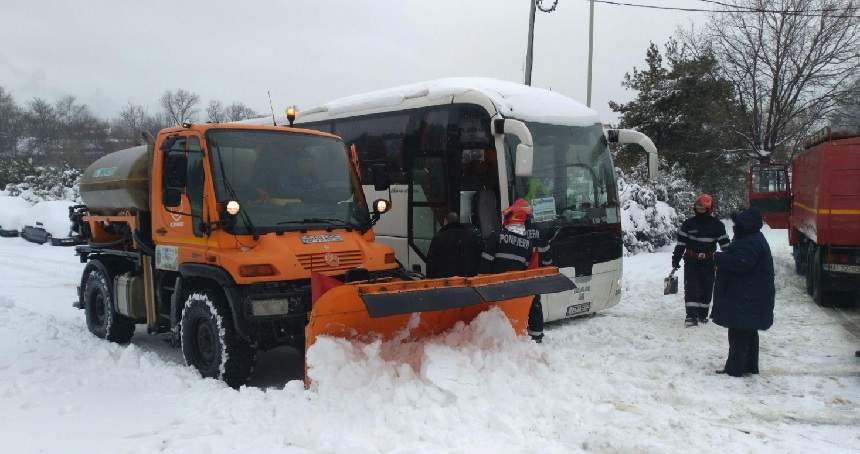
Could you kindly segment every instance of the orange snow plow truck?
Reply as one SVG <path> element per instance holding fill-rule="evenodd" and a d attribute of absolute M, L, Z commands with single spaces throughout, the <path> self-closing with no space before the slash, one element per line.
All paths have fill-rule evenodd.
<path fill-rule="evenodd" d="M 428 280 L 402 269 L 392 248 L 375 242 L 372 226 L 389 207 L 390 201 L 380 198 L 369 208 L 364 198 L 355 149 L 348 150 L 340 138 L 330 134 L 288 127 L 230 124 L 185 124 L 163 130 L 146 145 L 118 151 L 100 158 L 86 170 L 79 185 L 84 204 L 69 209 L 74 229 L 87 243 L 76 250 L 85 266 L 75 306 L 84 310 L 88 328 L 95 336 L 119 343 L 129 343 L 138 324 L 145 324 L 149 334 L 169 333 L 172 345 L 181 347 L 185 360 L 205 377 L 220 378 L 234 388 L 248 382 L 258 351 L 288 344 L 304 351 L 321 335 L 360 339 L 414 339 L 443 332 L 461 321 L 467 322 L 493 305 L 504 311 L 518 335 L 524 332 L 533 295 L 570 290 L 574 284 L 552 267 L 493 275 Z M 382 191 L 390 184 L 381 172 L 372 183 Z"/>

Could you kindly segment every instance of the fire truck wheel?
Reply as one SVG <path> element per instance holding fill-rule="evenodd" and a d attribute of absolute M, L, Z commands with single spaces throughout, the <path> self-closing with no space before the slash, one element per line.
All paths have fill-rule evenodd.
<path fill-rule="evenodd" d="M 812 296 L 814 289 L 814 269 L 813 262 L 814 264 L 815 245 L 811 242 L 805 250 L 805 262 L 804 266 L 805 270 L 805 277 L 806 291 L 808 295 Z"/>
<path fill-rule="evenodd" d="M 135 326 L 133 320 L 115 312 L 113 303 L 112 278 L 101 263 L 92 261 L 93 267 L 86 278 L 83 296 L 86 320 L 89 331 L 96 336 L 114 342 L 122 344 L 128 343 L 134 334 Z"/>
<path fill-rule="evenodd" d="M 796 244 L 793 248 L 793 255 L 795 266 L 795 270 L 798 275 L 803 275 L 805 274 L 802 257 L 803 257 L 803 250 L 799 244 Z"/>
<path fill-rule="evenodd" d="M 810 265 L 809 273 L 813 275 L 813 294 L 812 292 L 813 301 L 818 305 L 824 307 L 833 307 L 833 292 L 827 290 L 828 285 L 826 274 L 823 269 L 823 257 L 824 253 L 822 248 L 817 248 Z"/>
<path fill-rule="evenodd" d="M 252 374 L 256 358 L 256 349 L 236 334 L 230 311 L 222 294 L 218 291 L 210 289 L 191 289 L 185 302 L 180 321 L 180 336 L 183 355 L 187 364 L 194 367 L 205 377 L 224 380 L 231 387 L 237 388 L 246 383 Z"/>

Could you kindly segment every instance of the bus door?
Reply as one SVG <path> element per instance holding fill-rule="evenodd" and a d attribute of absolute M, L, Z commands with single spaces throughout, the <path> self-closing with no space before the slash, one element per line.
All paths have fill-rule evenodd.
<path fill-rule="evenodd" d="M 748 192 L 749 206 L 759 210 L 764 220 L 771 228 L 778 229 L 788 228 L 788 221 L 791 204 L 791 196 L 788 170 L 786 164 L 765 162 L 754 164 L 750 167 L 748 182 Z"/>
<path fill-rule="evenodd" d="M 461 222 L 479 231 L 485 236 L 499 228 L 498 164 L 490 128 L 490 117 L 481 107 L 470 105 L 449 105 L 424 111 L 417 140 L 410 161 L 409 205 L 410 209 L 409 230 L 409 268 L 421 272 L 426 272 L 425 260 L 433 237 L 441 227 L 442 220 L 450 212 L 458 213 Z"/>
<path fill-rule="evenodd" d="M 411 270 L 426 273 L 426 258 L 432 238 L 441 226 L 441 221 L 448 212 L 456 209 L 450 202 L 450 182 L 448 164 L 448 141 L 450 107 L 430 109 L 422 113 L 423 117 L 419 129 L 419 138 L 413 151 L 409 164 L 408 204 L 409 208 L 408 231 L 409 251 L 407 267 Z"/>

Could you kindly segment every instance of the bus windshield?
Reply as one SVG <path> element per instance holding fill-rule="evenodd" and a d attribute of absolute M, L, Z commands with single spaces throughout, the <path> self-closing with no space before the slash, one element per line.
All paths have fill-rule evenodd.
<path fill-rule="evenodd" d="M 524 198 L 532 204 L 534 221 L 539 223 L 548 222 L 564 225 L 579 225 L 610 224 L 619 222 L 616 184 L 612 160 L 602 126 L 598 124 L 582 127 L 541 124 L 532 122 L 527 124 L 534 139 L 534 163 L 532 177 L 516 177 L 515 198 Z"/>
<path fill-rule="evenodd" d="M 248 232 L 248 225 L 238 221 L 233 231 L 240 234 L 260 233 L 270 231 L 338 227 L 355 227 L 363 230 L 369 227 L 369 213 L 361 191 L 356 191 L 358 177 L 351 171 L 344 144 L 336 139 L 311 135 L 272 131 L 238 130 L 212 130 L 207 135 L 207 142 L 212 153 L 213 173 L 217 199 L 222 202 L 237 198 L 245 215 L 250 219 L 256 232 Z"/>

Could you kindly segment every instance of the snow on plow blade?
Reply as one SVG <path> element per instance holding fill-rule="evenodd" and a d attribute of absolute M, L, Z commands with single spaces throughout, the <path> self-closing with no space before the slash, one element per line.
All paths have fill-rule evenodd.
<path fill-rule="evenodd" d="M 389 340 L 396 338 L 406 341 L 442 333 L 461 321 L 467 323 L 483 311 L 493 306 L 499 307 L 505 314 L 518 336 L 525 333 L 529 309 L 534 295 L 560 292 L 576 288 L 572 281 L 559 273 L 557 268 L 548 267 L 538 269 L 464 278 L 460 277 L 411 281 L 390 281 L 382 283 L 362 283 L 341 285 L 328 290 L 314 302 L 306 330 L 306 350 L 314 343 L 317 336 L 324 335 L 362 340 L 376 339 Z"/>

